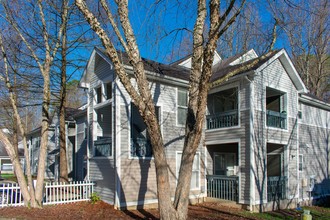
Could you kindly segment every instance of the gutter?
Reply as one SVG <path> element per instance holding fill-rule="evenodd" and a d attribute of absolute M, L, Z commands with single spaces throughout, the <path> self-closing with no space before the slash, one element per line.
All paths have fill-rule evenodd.
<path fill-rule="evenodd" d="M 316 107 L 329 111 L 330 111 L 330 104 L 314 98 L 307 96 L 303 94 L 300 94 L 299 99 L 299 101 L 313 106 Z"/>

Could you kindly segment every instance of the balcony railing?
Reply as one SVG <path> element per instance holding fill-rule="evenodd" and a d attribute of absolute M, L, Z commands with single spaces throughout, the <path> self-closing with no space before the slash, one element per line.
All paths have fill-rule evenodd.
<path fill-rule="evenodd" d="M 103 156 L 108 157 L 112 156 L 112 149 L 111 144 L 112 146 L 112 141 L 111 137 L 102 137 L 98 140 L 94 141 L 95 155 L 96 156 Z"/>
<path fill-rule="evenodd" d="M 133 138 L 135 139 L 131 139 L 131 156 L 134 157 L 151 157 L 152 155 L 152 151 L 151 144 L 150 140 L 149 140 L 145 138 Z"/>
<path fill-rule="evenodd" d="M 287 115 L 286 113 L 282 113 L 269 110 L 267 110 L 267 126 L 269 127 L 273 127 L 282 129 L 286 129 L 287 127 Z"/>
<path fill-rule="evenodd" d="M 238 178 L 237 176 L 233 176 L 227 177 L 229 176 L 213 175 L 208 175 L 206 176 L 207 180 L 207 195 L 208 197 L 221 199 L 234 201 L 238 201 Z"/>
<path fill-rule="evenodd" d="M 271 177 L 267 177 L 267 198 L 268 202 L 273 201 L 282 200 L 286 198 L 286 186 L 287 178 L 283 176 L 275 176 Z"/>
<path fill-rule="evenodd" d="M 206 116 L 207 129 L 215 129 L 229 127 L 237 126 L 238 124 L 238 110 L 230 110 L 232 111 L 228 111 L 215 114 L 209 115 Z"/>

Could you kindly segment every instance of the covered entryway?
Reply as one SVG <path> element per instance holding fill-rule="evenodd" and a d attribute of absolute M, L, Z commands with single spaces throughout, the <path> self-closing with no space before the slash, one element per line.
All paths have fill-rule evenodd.
<path fill-rule="evenodd" d="M 238 143 L 229 143 L 227 144 L 211 145 L 207 146 L 208 152 L 212 160 L 212 167 L 211 171 L 212 175 L 207 175 L 207 193 L 208 197 L 234 201 L 237 201 L 238 197 Z"/>
<path fill-rule="evenodd" d="M 284 173 L 284 146 L 282 145 L 268 143 L 267 146 L 267 198 L 268 202 L 272 201 L 281 200 L 286 198 L 286 185 L 287 179 Z"/>

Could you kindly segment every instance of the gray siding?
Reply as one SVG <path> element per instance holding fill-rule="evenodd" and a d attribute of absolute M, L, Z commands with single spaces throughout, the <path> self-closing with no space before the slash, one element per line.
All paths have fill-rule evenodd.
<path fill-rule="evenodd" d="M 82 117 L 76 118 L 77 134 L 76 139 L 77 147 L 76 145 L 75 160 L 75 168 L 76 172 L 75 174 L 75 178 L 77 181 L 81 181 L 85 179 L 85 177 L 87 170 L 86 158 L 87 154 L 87 124 L 86 115 Z"/>
<path fill-rule="evenodd" d="M 105 158 L 92 158 L 89 163 L 90 179 L 96 183 L 95 190 L 100 196 L 102 200 L 103 200 L 111 204 L 115 203 L 114 202 L 115 188 L 115 173 L 114 160 L 109 159 Z"/>
<path fill-rule="evenodd" d="M 130 99 L 122 85 L 119 84 L 118 90 L 121 95 L 120 118 L 121 129 L 120 133 L 121 137 L 121 165 L 120 175 L 122 187 L 121 194 L 121 204 L 135 204 L 145 200 L 154 201 L 157 199 L 156 176 L 154 163 L 153 159 L 131 158 L 130 151 Z M 161 108 L 161 115 L 160 122 L 163 135 L 164 143 L 170 171 L 170 176 L 171 194 L 173 197 L 176 184 L 176 171 L 177 167 L 176 160 L 176 152 L 182 151 L 183 143 L 184 127 L 176 125 L 176 87 L 155 82 L 151 82 L 150 84 L 155 104 Z M 204 190 L 205 186 L 204 157 L 205 159 L 204 149 L 201 144 L 197 151 L 200 152 L 200 188 Z M 195 195 L 200 194 L 200 190 L 195 191 L 191 191 L 191 195 Z"/>
<path fill-rule="evenodd" d="M 288 177 L 288 182 L 289 190 L 287 194 L 290 197 L 294 197 L 296 193 L 294 186 L 298 183 L 296 168 L 297 170 L 297 158 L 289 159 L 289 155 L 297 153 L 297 124 L 298 102 L 298 94 L 294 85 L 286 71 L 279 60 L 277 58 L 265 68 L 258 73 L 254 79 L 255 100 L 254 121 L 254 147 L 255 163 L 252 169 L 258 182 L 255 182 L 255 197 L 257 202 L 265 202 L 267 198 L 266 191 L 267 193 L 267 160 L 264 159 L 267 157 L 267 143 L 272 144 L 276 144 L 283 147 L 284 175 Z M 270 128 L 266 126 L 266 89 L 267 87 L 275 89 L 285 93 L 286 95 L 287 129 L 282 129 Z"/>
<path fill-rule="evenodd" d="M 330 148 L 329 144 L 330 134 L 330 112 L 302 103 L 301 106 L 303 114 L 299 126 L 299 154 L 303 154 L 303 164 L 302 171 L 298 173 L 300 181 L 305 180 L 309 186 L 310 181 L 310 177 L 314 177 L 316 182 L 315 183 L 315 187 L 313 189 L 313 195 L 318 196 L 328 194 L 330 194 L 330 183 L 329 179 L 330 171 Z M 308 187 L 304 187 L 300 184 L 300 192 L 306 192 L 300 195 L 301 198 L 309 196 L 306 193 Z"/>

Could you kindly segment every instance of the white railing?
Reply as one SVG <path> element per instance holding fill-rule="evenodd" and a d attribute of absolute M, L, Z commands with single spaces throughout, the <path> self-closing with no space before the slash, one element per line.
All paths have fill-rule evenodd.
<path fill-rule="evenodd" d="M 43 205 L 62 204 L 83 201 L 89 201 L 94 190 L 94 183 L 90 181 L 78 181 L 76 182 L 64 183 L 50 182 L 45 184 L 44 188 L 44 192 Z M 20 189 L 19 185 L 16 183 L 4 183 L 0 185 L 0 207 L 11 206 L 23 206 L 24 204 L 23 198 Z"/>
<path fill-rule="evenodd" d="M 19 185 L 16 183 L 1 183 L 0 186 L 0 207 L 13 206 L 20 206 L 24 205 L 23 199 L 21 194 Z"/>

